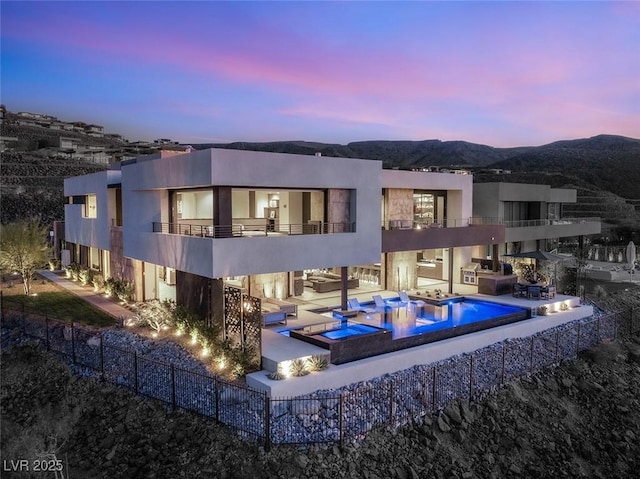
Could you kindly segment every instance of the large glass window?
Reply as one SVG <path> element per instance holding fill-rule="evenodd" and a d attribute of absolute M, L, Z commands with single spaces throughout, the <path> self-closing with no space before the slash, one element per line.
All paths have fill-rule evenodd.
<path fill-rule="evenodd" d="M 213 215 L 213 192 L 209 190 L 205 191 L 181 192 L 176 195 L 177 199 L 177 209 L 178 219 L 211 219 Z"/>
<path fill-rule="evenodd" d="M 438 223 L 442 222 L 446 216 L 446 192 L 442 191 L 429 191 L 415 190 L 413 195 L 414 213 L 414 222 L 424 224 Z"/>

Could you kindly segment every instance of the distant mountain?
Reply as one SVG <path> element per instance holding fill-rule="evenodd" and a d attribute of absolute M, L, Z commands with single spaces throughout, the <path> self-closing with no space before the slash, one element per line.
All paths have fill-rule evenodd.
<path fill-rule="evenodd" d="M 537 147 L 494 148 L 490 146 L 461 141 L 426 140 L 422 141 L 384 141 L 380 140 L 353 142 L 346 145 L 303 141 L 287 141 L 263 143 L 238 142 L 192 145 L 198 150 L 212 147 L 311 155 L 319 153 L 323 156 L 381 160 L 386 168 L 414 169 L 432 167 L 459 167 L 469 169 L 474 175 L 474 182 L 496 181 L 547 184 L 553 187 L 575 188 L 578 192 L 578 202 L 573 210 L 564 213 L 580 216 L 601 216 L 605 221 L 618 224 L 640 225 L 640 140 L 612 135 L 601 135 L 586 139 L 560 141 Z M 4 121 L 0 123 L 0 133 L 4 138 L 13 137 L 19 140 L 6 143 L 0 174 L 1 223 L 32 215 L 39 215 L 46 223 L 63 217 L 62 178 L 104 169 L 107 165 L 98 165 L 76 160 L 51 150 L 61 136 L 75 136 L 88 143 L 132 154 L 146 154 L 163 146 L 154 144 L 142 145 L 125 142 L 113 135 L 97 138 L 79 133 L 40 127 L 19 125 L 10 112 L 2 110 Z M 509 170 L 511 174 L 495 174 L 497 170 Z"/>
<path fill-rule="evenodd" d="M 387 168 L 423 168 L 433 166 L 453 166 L 469 168 L 473 171 L 477 181 L 485 181 L 481 170 L 490 168 L 509 170 L 515 173 L 528 173 L 534 176 L 552 174 L 558 174 L 616 194 L 626 199 L 640 199 L 640 140 L 615 135 L 600 135 L 586 139 L 560 141 L 537 147 L 498 148 L 461 141 L 426 140 L 422 141 L 371 141 L 353 142 L 346 145 L 292 141 L 264 143 L 240 143 L 193 145 L 197 149 L 216 147 L 221 148 L 304 154 L 320 153 L 324 156 L 337 156 L 381 160 Z M 500 181 L 513 181 L 506 177 L 502 176 Z"/>
<path fill-rule="evenodd" d="M 369 141 L 352 142 L 346 145 L 298 141 L 287 141 L 263 143 L 249 143 L 245 142 L 221 144 L 222 143 L 193 145 L 196 149 L 221 148 L 303 154 L 311 155 L 319 152 L 324 156 L 335 156 L 351 158 L 373 159 L 383 161 L 385 167 L 399 167 L 404 168 L 438 166 L 483 166 L 506 159 L 526 150 L 528 148 L 498 148 L 461 141 L 445 141 L 435 140 L 413 141 L 389 141 L 375 140 Z"/>

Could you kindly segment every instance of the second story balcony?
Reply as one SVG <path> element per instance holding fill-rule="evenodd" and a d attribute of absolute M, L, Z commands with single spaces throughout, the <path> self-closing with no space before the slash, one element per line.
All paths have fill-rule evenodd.
<path fill-rule="evenodd" d="M 583 218 L 539 219 L 535 220 L 505 221 L 505 242 L 511 242 L 524 241 L 534 239 L 541 239 L 567 237 L 597 234 L 601 233 L 601 222 L 600 218 L 594 217 L 585 217 Z"/>
<path fill-rule="evenodd" d="M 383 222 L 382 227 L 382 252 L 388 252 L 482 245 L 496 244 L 504 242 L 505 228 L 502 223 L 494 218 L 477 218 L 476 217 L 460 219 L 447 218 L 438 221 L 422 222 L 395 220 Z"/>
<path fill-rule="evenodd" d="M 305 224 L 283 224 L 279 223 L 248 225 L 243 224 L 221 225 L 208 225 L 185 223 L 171 223 L 153 222 L 153 233 L 174 234 L 188 236 L 194 236 L 206 238 L 217 238 L 274 237 L 292 235 L 310 235 L 344 233 L 352 233 L 356 232 L 355 223 L 332 223 L 312 222 Z"/>

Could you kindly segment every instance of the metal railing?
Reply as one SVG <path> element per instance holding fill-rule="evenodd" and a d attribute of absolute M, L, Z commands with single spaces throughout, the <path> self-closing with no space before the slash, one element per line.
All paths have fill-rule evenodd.
<path fill-rule="evenodd" d="M 356 223 L 321 223 L 295 224 L 272 224 L 245 226 L 240 224 L 228 225 L 202 225 L 183 223 L 173 223 L 153 222 L 152 229 L 153 233 L 160 233 L 213 238 L 226 238 L 243 237 L 297 235 L 331 234 L 338 233 L 352 233 L 356 231 Z"/>
<path fill-rule="evenodd" d="M 382 229 L 386 230 L 407 229 L 449 228 L 487 225 L 496 225 L 503 224 L 495 218 L 489 218 L 471 217 L 462 219 L 452 218 L 445 218 L 437 220 L 420 221 L 410 220 L 390 220 L 382 222 Z"/>
<path fill-rule="evenodd" d="M 235 430 L 243 437 L 261 442 L 267 450 L 274 444 L 300 444 L 339 443 L 359 439 L 376 427 L 400 427 L 436 412 L 452 402 L 461 399 L 476 399 L 494 388 L 566 359 L 575 358 L 580 351 L 590 348 L 602 341 L 616 338 L 620 332 L 637 332 L 640 328 L 637 312 L 632 309 L 626 314 L 613 313 L 576 321 L 524 338 L 506 340 L 455 358 L 412 368 L 339 393 L 320 394 L 291 398 L 270 398 L 265 392 L 206 373 L 177 367 L 107 343 L 102 333 L 84 329 L 79 325 L 55 319 L 29 309 L 4 300 L 0 293 L 0 318 L 3 328 L 17 329 L 25 336 L 37 339 L 46 349 L 60 354 L 96 372 L 102 380 L 129 388 L 138 394 L 157 399 L 171 406 L 209 417 Z"/>
<path fill-rule="evenodd" d="M 549 219 L 537 219 L 527 220 L 509 221 L 499 217 L 473 217 L 469 219 L 469 225 L 503 225 L 508 228 L 531 227 L 543 226 L 566 225 L 593 223 L 598 223 L 602 220 L 598 217 L 569 218 Z"/>

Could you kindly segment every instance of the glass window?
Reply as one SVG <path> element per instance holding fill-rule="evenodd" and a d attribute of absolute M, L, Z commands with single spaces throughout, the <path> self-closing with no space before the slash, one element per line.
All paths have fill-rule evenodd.
<path fill-rule="evenodd" d="M 86 195 L 86 198 L 84 208 L 84 218 L 97 218 L 97 199 L 95 194 L 90 195 Z"/>

